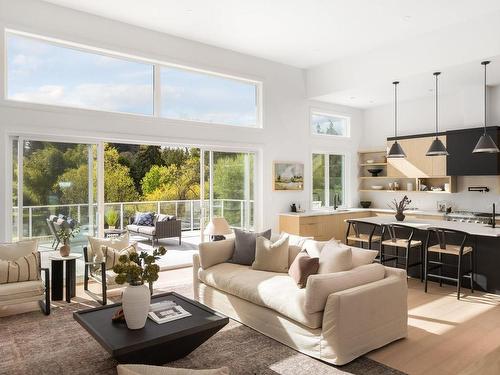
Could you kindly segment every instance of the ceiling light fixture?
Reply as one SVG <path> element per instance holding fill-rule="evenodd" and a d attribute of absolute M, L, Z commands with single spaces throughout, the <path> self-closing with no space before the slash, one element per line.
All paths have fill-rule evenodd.
<path fill-rule="evenodd" d="M 400 144 L 397 141 L 397 122 L 398 118 L 397 107 L 397 86 L 399 83 L 399 81 L 395 81 L 394 83 L 393 81 L 394 89 L 394 115 L 395 137 L 395 141 L 391 147 L 387 156 L 387 158 L 404 158 L 407 156 L 406 155 Z"/>
<path fill-rule="evenodd" d="M 438 72 L 433 73 L 435 80 L 435 138 L 433 141 L 426 154 L 426 156 L 445 156 L 449 155 L 445 146 L 442 142 L 438 137 L 438 103 L 438 76 L 442 73 Z"/>
<path fill-rule="evenodd" d="M 487 111 L 487 93 L 486 76 L 486 72 L 487 66 L 491 61 L 484 61 L 480 63 L 484 66 L 484 131 L 477 143 L 472 153 L 499 153 L 500 151 L 498 147 L 492 138 L 487 133 L 486 125 Z"/>

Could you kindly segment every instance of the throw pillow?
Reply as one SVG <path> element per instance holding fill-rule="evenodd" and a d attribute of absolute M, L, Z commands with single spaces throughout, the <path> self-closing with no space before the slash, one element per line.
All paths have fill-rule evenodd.
<path fill-rule="evenodd" d="M 312 258 L 308 255 L 306 251 L 301 251 L 295 258 L 288 272 L 289 274 L 299 287 L 299 288 L 303 288 L 307 285 L 307 280 L 309 276 L 317 273 L 319 268 L 319 257 Z"/>
<path fill-rule="evenodd" d="M 224 367 L 215 369 L 195 369 L 197 370 L 189 369 L 177 368 L 158 366 L 147 365 L 133 364 L 129 364 L 125 365 L 117 365 L 117 371 L 118 375 L 229 375 L 230 373 L 228 367 Z"/>
<path fill-rule="evenodd" d="M 106 261 L 106 269 L 108 270 L 113 268 L 118 262 L 119 257 L 122 255 L 129 254 L 133 252 L 137 252 L 137 244 L 135 243 L 125 248 L 120 250 L 112 248 L 113 247 L 103 245 L 101 248 L 104 255 L 105 255 Z"/>
<path fill-rule="evenodd" d="M 375 259 L 379 252 L 375 250 L 363 249 L 355 247 L 351 247 L 352 255 L 352 267 L 355 268 L 360 266 L 369 264 L 373 263 Z M 346 245 L 341 245 L 344 246 Z"/>
<path fill-rule="evenodd" d="M 322 241 L 310 240 L 306 240 L 303 245 L 301 249 L 307 251 L 308 255 L 312 257 L 320 257 L 320 254 L 323 248 L 329 241 Z M 330 241 L 334 241 L 333 237 Z"/>
<path fill-rule="evenodd" d="M 260 233 L 249 232 L 234 228 L 235 239 L 235 243 L 234 250 L 232 257 L 227 262 L 238 264 L 251 266 L 255 259 L 256 241 L 257 237 L 263 237 L 270 240 L 271 234 L 271 229 Z"/>
<path fill-rule="evenodd" d="M 25 256 L 37 251 L 38 247 L 38 239 L 33 239 L 31 240 L 24 240 L 16 242 L 10 243 L 0 243 L 0 260 L 15 261 L 21 257 Z"/>
<path fill-rule="evenodd" d="M 34 281 L 39 280 L 38 268 L 39 262 L 39 252 L 36 250 L 29 254 L 22 256 L 15 260 L 0 260 L 0 284 L 23 282 L 24 281 Z"/>
<path fill-rule="evenodd" d="M 136 212 L 134 217 L 134 221 L 133 223 L 134 225 L 145 226 L 154 226 L 154 213 L 150 212 Z"/>
<path fill-rule="evenodd" d="M 337 272 L 346 271 L 352 269 L 352 252 L 350 247 L 343 247 L 339 246 L 334 242 L 328 242 L 323 248 L 320 254 L 319 261 L 319 268 L 318 273 L 320 274 L 333 273 Z"/>
<path fill-rule="evenodd" d="M 273 243 L 269 240 L 263 237 L 258 237 L 256 241 L 255 260 L 252 265 L 252 269 L 257 270 L 273 272 L 287 272 L 288 268 L 288 236 L 286 235 Z"/>
<path fill-rule="evenodd" d="M 290 242 L 289 245 L 289 251 L 288 266 L 290 267 L 293 262 L 298 254 L 302 251 L 301 247 L 294 245 L 290 245 Z"/>
<path fill-rule="evenodd" d="M 290 236 L 289 237 L 289 245 L 292 246 L 297 246 L 302 248 L 302 247 L 307 240 L 313 240 L 313 237 L 305 237 L 297 235 L 290 234 L 285 232 L 281 232 L 281 236 L 286 235 Z"/>
<path fill-rule="evenodd" d="M 90 250 L 89 255 L 89 261 L 100 263 L 104 261 L 105 257 L 102 250 L 102 246 L 106 246 L 111 247 L 117 250 L 122 250 L 129 246 L 129 236 L 128 232 L 123 235 L 118 237 L 112 238 L 107 238 L 103 239 L 89 236 L 88 238 L 89 244 L 88 249 Z"/>

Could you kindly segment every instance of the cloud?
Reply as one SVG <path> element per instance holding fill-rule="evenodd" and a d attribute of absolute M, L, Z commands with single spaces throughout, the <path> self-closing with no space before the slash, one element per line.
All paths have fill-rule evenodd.
<path fill-rule="evenodd" d="M 153 96 L 151 86 L 145 85 L 134 85 L 122 84 L 118 85 L 108 84 L 82 84 L 71 88 L 60 85 L 44 85 L 37 88 L 29 89 L 9 94 L 9 98 L 16 100 L 57 105 L 63 105 L 88 108 L 105 110 L 146 114 L 151 114 Z"/>

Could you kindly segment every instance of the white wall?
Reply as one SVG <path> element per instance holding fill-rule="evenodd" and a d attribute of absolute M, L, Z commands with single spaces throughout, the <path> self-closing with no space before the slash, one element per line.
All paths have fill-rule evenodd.
<path fill-rule="evenodd" d="M 419 193 L 408 194 L 415 207 L 422 209 L 435 209 L 437 201 L 444 200 L 451 201 L 455 208 L 479 211 L 483 210 L 490 211 L 492 202 L 500 203 L 500 177 L 496 176 L 489 177 L 458 177 L 458 193 L 446 195 Z M 440 130 L 447 130 L 483 126 L 483 87 L 479 85 L 467 87 L 454 95 L 440 96 Z M 399 103 L 398 111 L 399 115 L 398 130 L 398 135 L 407 135 L 423 133 L 432 133 L 435 127 L 434 116 L 434 97 L 431 95 L 424 98 Z M 393 108 L 391 104 L 364 110 L 363 132 L 361 148 L 368 149 L 385 147 L 386 138 L 394 135 Z M 500 125 L 500 86 L 488 88 L 489 103 L 488 124 L 493 125 Z M 385 207 L 392 198 L 401 196 L 401 193 L 373 193 L 369 192 L 362 194 L 363 199 L 371 200 L 375 206 Z M 493 191 L 487 194 L 468 192 L 467 187 L 474 185 L 486 185 Z"/>
<path fill-rule="evenodd" d="M 310 102 L 306 100 L 304 74 L 303 70 L 147 30 L 34 0 L 20 0 L 16 1 L 0 0 L 0 29 L 10 28 L 158 60 L 182 64 L 263 81 L 264 87 L 264 129 L 254 129 L 198 124 L 188 124 L 162 119 L 38 105 L 25 105 L 4 100 L 4 76 L 0 76 L 0 146 L 2 153 L 0 165 L 0 210 L 2 214 L 0 224 L 0 241 L 7 240 L 7 222 L 11 219 L 7 209 L 10 192 L 6 191 L 6 173 L 9 161 L 6 147 L 9 134 L 38 134 L 54 137 L 80 137 L 84 140 L 95 139 L 122 141 L 175 143 L 251 149 L 259 152 L 260 173 L 258 177 L 257 216 L 261 228 L 272 226 L 277 229 L 277 213 L 288 210 L 290 202 L 298 202 L 306 209 L 309 205 L 311 188 L 307 178 L 310 174 L 310 153 L 314 151 L 345 152 L 355 172 L 350 174 L 349 180 L 353 187 L 349 202 L 354 205 L 358 200 L 356 191 L 356 152 L 360 138 L 362 123 L 362 112 L 351 108 Z M 309 130 L 309 112 L 312 106 L 352 116 L 351 140 L 321 139 L 311 136 Z M 305 163 L 306 184 L 304 192 L 273 192 L 271 188 L 272 160 L 301 161 Z M 0 37 L 0 71 L 4 72 L 4 38 Z"/>

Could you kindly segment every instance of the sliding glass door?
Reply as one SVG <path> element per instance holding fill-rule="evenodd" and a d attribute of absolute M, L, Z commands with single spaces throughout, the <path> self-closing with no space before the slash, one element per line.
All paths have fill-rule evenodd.
<path fill-rule="evenodd" d="M 72 242 L 72 251 L 80 251 L 86 240 L 86 235 L 92 235 L 96 232 L 97 214 L 96 198 L 97 182 L 97 144 L 58 142 L 32 139 L 12 138 L 13 161 L 12 172 L 12 240 L 19 240 L 29 238 L 39 238 L 41 251 L 55 249 L 58 227 L 57 222 L 62 220 L 77 223 L 80 229 L 80 233 Z"/>
<path fill-rule="evenodd" d="M 250 152 L 204 151 L 204 198 L 205 224 L 209 222 L 213 217 L 224 217 L 231 227 L 253 230 L 255 225 L 254 175 L 255 159 L 255 154 Z"/>

